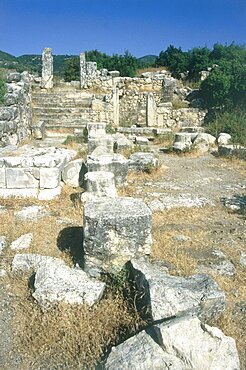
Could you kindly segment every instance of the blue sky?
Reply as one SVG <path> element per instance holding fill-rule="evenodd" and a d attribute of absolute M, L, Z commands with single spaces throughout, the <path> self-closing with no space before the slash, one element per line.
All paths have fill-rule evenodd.
<path fill-rule="evenodd" d="M 126 49 L 136 56 L 142 56 L 148 54 L 157 54 L 171 44 L 181 46 L 184 51 L 195 46 L 205 46 L 212 47 L 215 42 L 228 43 L 234 41 L 241 44 L 246 43 L 246 0 L 116 0 L 0 0 L 0 49 L 17 56 L 24 54 L 40 54 L 44 47 L 52 47 L 54 54 L 78 54 L 82 51 L 96 49 L 110 54 L 115 53 L 123 53 Z"/>

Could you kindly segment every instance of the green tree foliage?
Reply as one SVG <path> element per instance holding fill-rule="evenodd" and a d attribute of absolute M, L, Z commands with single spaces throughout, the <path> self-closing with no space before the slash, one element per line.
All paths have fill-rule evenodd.
<path fill-rule="evenodd" d="M 0 72 L 0 106 L 3 105 L 4 105 L 6 91 L 6 78 L 4 74 L 5 73 Z"/>
<path fill-rule="evenodd" d="M 64 68 L 64 80 L 67 82 L 73 81 L 80 80 L 80 64 L 79 57 L 73 57 L 66 60 Z"/>
<path fill-rule="evenodd" d="M 117 70 L 119 71 L 121 76 L 126 77 L 124 76 L 134 77 L 139 66 L 138 60 L 133 55 L 128 52 L 130 51 L 125 51 L 124 55 L 113 54 L 113 55 L 110 60 L 109 66 L 108 70 Z"/>
<path fill-rule="evenodd" d="M 167 51 L 161 51 L 158 58 L 157 57 L 156 64 L 158 66 L 164 66 L 168 67 L 170 71 L 171 71 L 173 76 L 177 78 L 181 76 L 179 75 L 188 71 L 189 61 L 189 56 L 187 52 L 183 52 L 180 47 L 178 48 L 177 48 L 172 45 L 171 45 L 165 50 Z"/>

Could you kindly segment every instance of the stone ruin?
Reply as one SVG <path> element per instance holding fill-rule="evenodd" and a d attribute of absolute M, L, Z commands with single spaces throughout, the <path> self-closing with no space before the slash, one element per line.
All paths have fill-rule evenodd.
<path fill-rule="evenodd" d="M 125 132 L 138 143 L 146 144 L 139 136 L 149 134 L 169 132 L 170 128 L 197 127 L 201 125 L 205 113 L 197 108 L 183 108 L 175 110 L 172 103 L 175 94 L 184 97 L 189 92 L 177 86 L 177 82 L 165 71 L 158 73 L 146 73 L 140 78 L 123 78 L 115 71 L 98 71 L 95 62 L 86 62 L 84 53 L 80 54 L 80 66 L 81 76 L 78 90 L 72 89 L 72 85 L 61 84 L 59 92 L 54 92 L 51 49 L 45 49 L 43 56 L 43 71 L 41 81 L 26 74 L 10 74 L 8 78 L 7 107 L 0 108 L 1 143 L 2 147 L 0 161 L 0 196 L 33 196 L 45 201 L 60 194 L 63 182 L 75 187 L 83 184 L 85 191 L 80 198 L 84 204 L 83 240 L 84 256 L 84 266 L 70 268 L 61 259 L 29 253 L 15 255 L 12 264 L 13 271 L 35 271 L 33 298 L 43 307 L 48 308 L 56 302 L 63 301 L 69 304 L 87 304 L 91 306 L 102 298 L 106 284 L 99 280 L 102 273 L 116 274 L 126 268 L 135 295 L 136 307 L 142 318 L 148 321 L 148 328 L 112 349 L 105 364 L 106 369 L 128 368 L 140 364 L 141 368 L 169 368 L 173 363 L 176 369 L 184 369 L 189 362 L 189 369 L 202 368 L 206 358 L 206 368 L 216 368 L 239 369 L 238 355 L 234 340 L 224 335 L 219 329 L 210 327 L 205 323 L 224 312 L 226 303 L 225 294 L 209 276 L 202 274 L 185 277 L 170 276 L 166 267 L 150 260 L 152 241 L 152 211 L 141 199 L 118 196 L 117 188 L 127 182 L 128 169 L 142 171 L 150 166 L 158 166 L 158 161 L 152 153 L 135 153 L 128 160 L 116 151 L 122 148 L 130 148 L 133 143 L 124 136 Z M 47 134 L 48 129 L 68 129 L 81 133 L 85 126 L 88 132 L 88 155 L 85 161 L 81 159 L 72 160 L 77 155 L 74 151 L 52 147 L 37 148 L 28 146 L 12 147 L 25 138 L 30 138 L 32 132 L 39 132 L 39 139 L 43 138 L 43 128 Z M 190 144 L 194 139 L 204 143 L 203 133 L 177 133 L 176 143 Z M 106 133 L 107 123 L 116 127 L 126 119 L 134 120 L 137 127 L 121 128 L 114 136 Z M 50 110 L 57 116 L 61 110 L 67 119 L 57 123 L 52 122 Z M 17 248 L 26 249 L 22 245 L 24 238 L 16 243 Z M 31 90 L 31 84 L 36 84 L 37 93 Z M 89 89 L 99 89 L 100 93 L 92 93 Z M 38 107 L 34 105 L 39 99 L 42 104 Z M 26 235 L 29 245 L 31 235 Z M 49 99 L 54 106 L 48 104 Z M 62 90 L 66 87 L 72 90 Z"/>

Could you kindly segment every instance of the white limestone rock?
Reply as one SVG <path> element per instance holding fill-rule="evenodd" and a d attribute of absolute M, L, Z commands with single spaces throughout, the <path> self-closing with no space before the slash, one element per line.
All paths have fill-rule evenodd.
<path fill-rule="evenodd" d="M 149 141 L 148 138 L 139 136 L 136 136 L 135 140 L 135 144 L 141 146 L 147 146 L 149 145 Z"/>
<path fill-rule="evenodd" d="M 220 133 L 217 140 L 218 145 L 226 145 L 230 144 L 231 139 L 231 135 L 227 133 Z"/>
<path fill-rule="evenodd" d="M 89 201 L 85 204 L 84 211 L 84 239 L 85 265 L 93 264 L 105 269 L 110 269 L 114 266 L 118 268 L 123 266 L 130 259 L 150 254 L 152 242 L 151 229 L 151 223 L 152 213 L 142 200 L 127 197 L 125 198 L 98 198 L 95 200 Z"/>
<path fill-rule="evenodd" d="M 104 136 L 106 133 L 106 122 L 88 122 L 86 128 L 87 126 L 88 136 L 88 137 L 99 136 Z"/>
<path fill-rule="evenodd" d="M 65 166 L 62 172 L 62 179 L 64 183 L 72 187 L 78 187 L 82 185 L 83 179 L 83 173 L 84 163 L 83 159 L 78 159 L 70 162 Z"/>
<path fill-rule="evenodd" d="M 89 201 L 87 200 L 92 199 L 95 197 L 110 197 L 115 198 L 117 195 L 117 191 L 115 186 L 114 175 L 112 172 L 108 172 L 99 171 L 95 172 L 88 172 L 85 176 L 85 188 L 86 192 L 82 194 L 82 200 L 85 201 Z"/>
<path fill-rule="evenodd" d="M 130 270 L 137 287 L 141 290 L 139 294 L 146 299 L 148 296 L 149 302 L 145 303 L 151 307 L 151 312 L 153 321 L 159 320 L 173 316 L 184 314 L 196 314 L 202 319 L 207 321 L 212 318 L 217 317 L 222 314 L 225 308 L 226 300 L 225 294 L 220 288 L 215 281 L 211 279 L 208 275 L 202 274 L 193 275 L 189 277 L 185 277 L 171 276 L 161 269 L 159 265 L 150 262 L 142 258 L 140 259 L 133 259 L 127 264 Z"/>
<path fill-rule="evenodd" d="M 139 152 L 133 154 L 129 157 L 128 164 L 130 170 L 141 171 L 145 172 L 157 167 L 158 167 L 159 163 L 158 160 L 153 153 Z"/>
<path fill-rule="evenodd" d="M 31 270 L 36 271 L 39 266 L 44 262 L 48 263 L 49 262 L 54 262 L 58 264 L 65 265 L 65 262 L 61 259 L 53 257 L 41 255 L 39 254 L 16 254 L 13 259 L 12 264 L 12 271 L 17 272 L 26 272 Z"/>
<path fill-rule="evenodd" d="M 10 248 L 14 250 L 20 250 L 27 249 L 29 248 L 31 244 L 33 239 L 33 235 L 32 233 L 28 233 L 21 236 L 16 240 L 11 243 Z"/>
<path fill-rule="evenodd" d="M 0 236 L 0 256 L 4 250 L 7 246 L 7 243 L 6 236 Z"/>
<path fill-rule="evenodd" d="M 83 271 L 79 269 L 69 267 L 65 265 L 52 261 L 45 261 L 40 264 L 36 272 L 34 286 L 35 291 L 32 296 L 38 301 L 38 303 L 44 307 L 48 307 L 54 303 L 63 301 L 70 304 L 86 304 L 91 306 L 100 300 L 103 294 L 105 287 L 105 283 L 99 281 L 91 278 Z"/>
<path fill-rule="evenodd" d="M 116 151 L 120 151 L 126 149 L 131 149 L 133 147 L 133 143 L 128 139 L 127 139 L 125 135 L 120 133 L 117 133 L 112 135 L 114 140 L 114 148 Z"/>
<path fill-rule="evenodd" d="M 213 136 L 207 133 L 199 133 L 196 137 L 193 142 L 196 147 L 201 151 L 207 152 L 216 142 L 216 138 Z"/>
<path fill-rule="evenodd" d="M 88 153 L 91 154 L 97 147 L 102 146 L 106 148 L 104 149 L 108 152 L 106 153 L 113 153 L 114 141 L 112 135 L 105 135 L 107 134 L 103 135 L 92 136 L 88 138 Z"/>
<path fill-rule="evenodd" d="M 24 220 L 36 221 L 40 219 L 49 215 L 51 213 L 44 208 L 45 207 L 34 205 L 30 206 L 28 206 L 21 208 L 23 209 L 19 211 L 14 213 L 17 218 Z"/>
<path fill-rule="evenodd" d="M 172 369 L 177 370 L 225 370 L 240 370 L 239 358 L 234 339 L 224 335 L 220 329 L 202 324 L 197 317 L 182 317 L 157 325 L 139 333 L 116 347 L 113 347 L 106 362 L 106 370 L 113 370 L 117 369 L 126 370 L 150 370 L 168 370 Z"/>
<path fill-rule="evenodd" d="M 51 200 L 59 196 L 61 192 L 62 187 L 61 185 L 57 187 L 52 189 L 40 189 L 37 196 L 39 200 Z"/>
<path fill-rule="evenodd" d="M 182 151 L 186 149 L 189 149 L 192 145 L 192 140 L 191 133 L 182 133 L 184 132 L 175 134 L 175 137 L 173 145 L 173 150 Z"/>

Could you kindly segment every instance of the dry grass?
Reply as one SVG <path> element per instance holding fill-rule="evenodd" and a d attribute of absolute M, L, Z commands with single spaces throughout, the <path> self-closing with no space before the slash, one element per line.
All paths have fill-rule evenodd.
<path fill-rule="evenodd" d="M 238 231 L 237 243 L 232 245 L 228 240 L 227 234 L 223 236 L 223 231 L 227 226 L 223 226 L 228 217 L 237 219 L 238 215 L 232 213 L 228 214 L 222 207 L 212 207 L 208 206 L 201 209 L 189 209 L 185 208 L 175 209 L 153 215 L 153 233 L 154 243 L 152 253 L 153 258 L 161 259 L 170 262 L 174 267 L 169 273 L 181 276 L 187 276 L 195 273 L 204 252 L 204 259 L 207 251 L 212 248 L 222 250 L 226 255 L 228 260 L 232 261 L 236 269 L 236 274 L 232 277 L 226 277 L 214 272 L 208 272 L 225 292 L 227 299 L 227 307 L 223 316 L 215 322 L 210 323 L 219 327 L 225 334 L 233 337 L 236 341 L 240 356 L 242 367 L 245 362 L 245 349 L 246 333 L 245 322 L 241 322 L 235 315 L 234 311 L 235 305 L 241 302 L 246 302 L 246 276 L 245 269 L 239 262 L 241 252 L 245 252 L 245 242 Z M 174 236 L 184 234 L 188 239 L 181 243 L 175 240 Z M 198 253 L 201 258 L 193 257 Z"/>
<path fill-rule="evenodd" d="M 70 369 L 94 369 L 96 364 L 100 361 L 103 354 L 113 345 L 119 342 L 121 338 L 136 330 L 136 325 L 140 324 L 140 320 L 136 313 L 131 311 L 121 295 L 115 295 L 109 294 L 96 305 L 91 308 L 84 305 L 77 305 L 73 306 L 65 304 L 60 304 L 47 311 L 43 311 L 40 307 L 32 298 L 30 293 L 27 289 L 27 277 L 18 278 L 17 284 L 12 284 L 16 298 L 15 308 L 14 331 L 15 337 L 14 344 L 22 358 L 23 362 L 22 369 L 50 368 L 59 369 L 65 366 Z"/>

